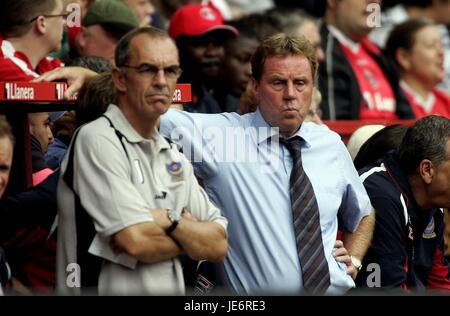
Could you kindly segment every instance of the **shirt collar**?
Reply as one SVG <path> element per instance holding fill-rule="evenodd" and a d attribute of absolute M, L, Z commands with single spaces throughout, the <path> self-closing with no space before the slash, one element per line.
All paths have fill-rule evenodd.
<path fill-rule="evenodd" d="M 144 138 L 136 131 L 123 114 L 119 107 L 114 104 L 110 104 L 105 114 L 112 122 L 115 128 L 122 133 L 129 143 L 145 143 L 150 141 L 154 142 L 156 146 L 155 150 L 158 152 L 165 149 L 170 149 L 170 145 L 166 139 L 159 133 L 156 126 L 150 140 Z"/>
<path fill-rule="evenodd" d="M 357 53 L 361 47 L 360 43 L 352 41 L 352 40 L 345 35 L 340 30 L 335 27 L 331 25 L 327 25 L 330 32 L 338 41 L 338 42 L 347 47 L 354 53 Z"/>
<path fill-rule="evenodd" d="M 402 88 L 414 98 L 415 103 L 425 109 L 425 111 L 429 113 L 432 109 L 434 105 L 436 99 L 434 94 L 430 92 L 425 99 L 420 94 L 416 93 L 412 87 L 404 81 L 402 79 L 400 82 L 401 89 Z"/>
<path fill-rule="evenodd" d="M 260 144 L 277 135 L 279 136 L 279 128 L 273 127 L 268 123 L 266 121 L 263 117 L 258 107 L 253 116 L 252 125 L 252 127 L 256 128 L 256 136 L 257 136 L 256 140 L 258 144 Z"/>
<path fill-rule="evenodd" d="M 33 77 L 37 77 L 39 76 L 33 68 L 29 59 L 27 55 L 20 51 L 17 51 L 14 47 L 11 42 L 5 39 L 4 38 L 2 42 L 1 40 L 1 49 L 3 54 L 5 58 L 7 58 L 11 60 L 16 64 L 28 75 L 35 76 Z"/>

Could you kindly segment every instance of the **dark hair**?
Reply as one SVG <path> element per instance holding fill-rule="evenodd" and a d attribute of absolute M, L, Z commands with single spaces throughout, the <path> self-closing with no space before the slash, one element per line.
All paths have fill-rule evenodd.
<path fill-rule="evenodd" d="M 416 39 L 416 35 L 422 28 L 433 25 L 435 24 L 432 21 L 424 18 L 419 18 L 417 19 L 410 19 L 396 26 L 391 32 L 389 36 L 386 44 L 385 51 L 386 55 L 391 59 L 399 66 L 396 56 L 397 51 L 401 48 L 409 52 L 413 47 L 415 43 Z"/>
<path fill-rule="evenodd" d="M 56 0 L 0 0 L 0 34 L 6 37 L 19 37 L 25 34 L 31 27 L 31 20 L 39 16 L 39 15 L 48 14 L 56 7 Z"/>
<path fill-rule="evenodd" d="M 317 76 L 318 62 L 315 55 L 315 50 L 309 41 L 304 36 L 289 36 L 283 33 L 278 33 L 268 38 L 262 42 L 256 50 L 252 57 L 251 63 L 252 65 L 252 74 L 255 80 L 259 82 L 263 73 L 266 60 L 271 57 L 276 56 L 285 56 L 296 55 L 305 56 L 309 61 L 311 68 L 313 82 Z"/>
<path fill-rule="evenodd" d="M 262 41 L 271 36 L 278 33 L 282 32 L 282 28 L 278 21 L 272 16 L 266 14 L 258 13 L 254 13 L 243 17 L 235 22 L 240 24 L 246 27 L 243 28 L 254 30 L 252 31 L 256 33 L 258 41 Z"/>
<path fill-rule="evenodd" d="M 380 130 L 373 135 L 362 145 L 355 158 L 354 161 L 355 168 L 358 170 L 382 158 L 388 151 L 393 150 L 397 151 L 408 128 L 403 125 L 390 125 Z"/>
<path fill-rule="evenodd" d="M 65 65 L 68 66 L 77 66 L 89 69 L 97 73 L 109 72 L 113 69 L 113 65 L 110 60 L 107 59 L 102 57 L 96 56 L 81 56 L 83 57 L 78 57 L 70 61 Z"/>
<path fill-rule="evenodd" d="M 173 41 L 166 32 L 160 29 L 154 27 L 146 26 L 145 27 L 137 28 L 131 31 L 121 38 L 117 45 L 115 52 L 115 63 L 117 67 L 123 66 L 129 62 L 130 56 L 130 45 L 132 40 L 136 37 L 142 34 L 145 34 L 152 38 L 168 39 Z"/>
<path fill-rule="evenodd" d="M 228 41 L 231 41 L 238 38 L 243 37 L 247 38 L 256 39 L 259 41 L 259 35 L 251 25 L 246 17 L 235 20 L 229 21 L 226 23 L 236 28 L 239 32 L 239 33 L 238 37 L 228 39 Z"/>
<path fill-rule="evenodd" d="M 94 77 L 84 84 L 82 88 L 80 89 L 77 100 L 78 106 L 76 113 L 76 118 L 77 126 L 87 123 L 96 119 L 106 112 L 108 106 L 112 103 L 117 105 L 117 91 L 112 79 L 111 73 L 104 73 Z"/>
<path fill-rule="evenodd" d="M 398 150 L 399 158 L 399 163 L 406 174 L 414 174 L 417 168 L 424 159 L 429 159 L 436 167 L 448 158 L 447 147 L 447 142 L 450 137 L 450 120 L 447 118 L 435 115 L 431 115 L 417 121 L 413 126 L 409 127 Z"/>
<path fill-rule="evenodd" d="M 0 115 L 0 138 L 4 137 L 8 137 L 11 141 L 13 145 L 15 142 L 15 138 L 13 135 L 11 126 L 4 115 Z"/>

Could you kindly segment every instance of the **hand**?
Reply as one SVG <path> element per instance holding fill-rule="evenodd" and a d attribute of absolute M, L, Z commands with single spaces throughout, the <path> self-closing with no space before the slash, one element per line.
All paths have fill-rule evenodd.
<path fill-rule="evenodd" d="M 353 280 L 356 279 L 356 278 L 358 271 L 354 265 L 353 264 L 347 250 L 344 246 L 343 242 L 339 240 L 336 240 L 335 245 L 335 247 L 333 251 L 333 255 L 336 261 L 339 262 L 345 263 L 347 267 L 347 271 L 346 269 L 347 274 L 351 276 Z"/>
<path fill-rule="evenodd" d="M 170 227 L 171 223 L 168 217 L 167 211 L 168 210 L 159 208 L 157 209 L 152 209 L 150 212 L 154 219 L 154 222 L 160 227 L 165 230 Z"/>
<path fill-rule="evenodd" d="M 48 72 L 44 74 L 38 78 L 33 80 L 32 82 L 40 82 L 60 80 L 66 80 L 68 85 L 68 89 L 64 92 L 64 98 L 68 100 L 75 96 L 76 93 L 80 90 L 84 83 L 91 79 L 93 77 L 97 75 L 97 73 L 85 68 L 79 67 L 61 67 Z"/>
<path fill-rule="evenodd" d="M 189 220 L 193 221 L 198 222 L 198 219 L 193 216 L 192 213 L 191 213 L 185 209 L 184 209 L 182 213 L 182 217 Z"/>

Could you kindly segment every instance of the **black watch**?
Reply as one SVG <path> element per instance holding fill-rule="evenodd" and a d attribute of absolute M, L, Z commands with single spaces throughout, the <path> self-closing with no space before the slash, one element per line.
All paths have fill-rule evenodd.
<path fill-rule="evenodd" d="M 166 230 L 166 234 L 169 234 L 176 229 L 177 225 L 178 225 L 181 218 L 180 214 L 174 210 L 168 209 L 167 210 L 167 215 L 171 223 L 171 224 Z"/>

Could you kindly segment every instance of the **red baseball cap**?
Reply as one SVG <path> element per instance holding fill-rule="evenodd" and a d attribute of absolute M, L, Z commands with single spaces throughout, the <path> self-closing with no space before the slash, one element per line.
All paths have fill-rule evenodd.
<path fill-rule="evenodd" d="M 168 33 L 173 39 L 177 39 L 180 35 L 195 36 L 202 35 L 215 30 L 222 30 L 227 32 L 233 37 L 237 36 L 239 32 L 237 29 L 229 25 L 225 25 L 222 15 L 218 9 L 211 5 L 193 4 L 195 5 L 187 5 L 177 10 L 172 17 L 170 23 Z"/>

